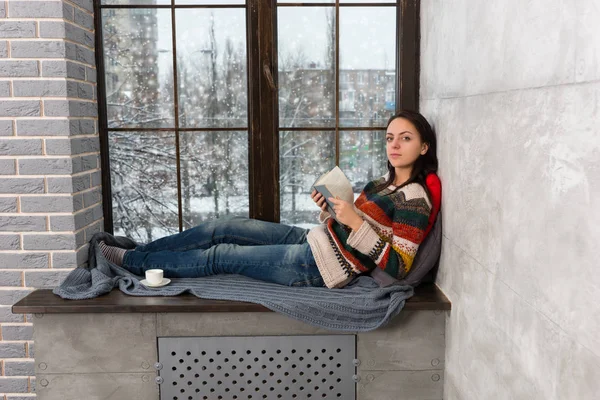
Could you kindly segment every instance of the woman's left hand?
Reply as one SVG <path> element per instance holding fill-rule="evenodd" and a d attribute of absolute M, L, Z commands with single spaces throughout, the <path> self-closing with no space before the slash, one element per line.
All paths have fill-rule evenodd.
<path fill-rule="evenodd" d="M 336 215 L 336 219 L 341 223 L 348 226 L 354 230 L 358 230 L 364 221 L 354 210 L 353 204 L 338 198 L 331 197 L 327 199 L 333 204 L 333 209 Z"/>

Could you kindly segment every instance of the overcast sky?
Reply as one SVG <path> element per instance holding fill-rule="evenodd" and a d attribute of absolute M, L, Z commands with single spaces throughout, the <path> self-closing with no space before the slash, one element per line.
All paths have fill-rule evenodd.
<path fill-rule="evenodd" d="M 352 8 L 340 8 L 340 69 L 375 69 L 394 68 L 395 62 L 396 15 L 394 7 Z M 215 33 L 220 55 L 222 55 L 226 36 L 231 38 L 236 43 L 245 45 L 245 9 L 180 9 L 176 11 L 178 35 L 177 39 L 178 53 L 201 60 L 203 56 L 201 50 L 209 48 L 208 30 L 211 12 L 215 19 Z M 287 52 L 297 53 L 301 51 L 306 55 L 306 59 L 323 65 L 325 61 L 328 34 L 326 17 L 327 7 L 280 7 L 278 14 L 279 51 L 281 56 Z M 158 10 L 158 48 L 162 50 L 159 63 L 166 66 L 172 63 L 170 51 L 172 46 L 170 10 Z"/>

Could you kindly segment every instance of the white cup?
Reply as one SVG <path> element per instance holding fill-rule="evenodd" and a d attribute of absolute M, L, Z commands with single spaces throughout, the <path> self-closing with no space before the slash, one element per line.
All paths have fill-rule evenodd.
<path fill-rule="evenodd" d="M 161 269 L 150 269 L 145 272 L 145 277 L 147 282 L 152 285 L 156 285 L 162 283 L 163 279 L 163 270 Z"/>

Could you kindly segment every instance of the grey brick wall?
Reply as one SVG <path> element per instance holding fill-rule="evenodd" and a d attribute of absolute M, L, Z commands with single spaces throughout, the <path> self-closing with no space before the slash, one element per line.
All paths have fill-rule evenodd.
<path fill-rule="evenodd" d="M 0 0 L 0 372 L 0 400 L 16 399 L 30 400 L 35 398 L 35 384 L 31 316 L 11 314 L 11 306 L 35 288 L 53 288 L 74 268 L 87 262 L 87 242 L 90 236 L 103 228 L 99 162 L 99 143 L 97 129 L 96 81 L 93 6 L 93 0 Z"/>

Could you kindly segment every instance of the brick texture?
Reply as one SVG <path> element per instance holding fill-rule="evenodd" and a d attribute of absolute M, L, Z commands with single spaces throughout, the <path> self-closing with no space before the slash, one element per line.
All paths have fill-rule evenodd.
<path fill-rule="evenodd" d="M 73 268 L 87 263 L 87 242 L 92 234 L 102 229 L 101 180 L 97 120 L 94 18 L 92 0 L 0 0 L 0 358 L 2 366 L 0 378 L 0 400 L 34 400 L 35 396 L 33 325 L 30 317 L 11 313 L 11 306 L 34 289 L 56 287 Z"/>

